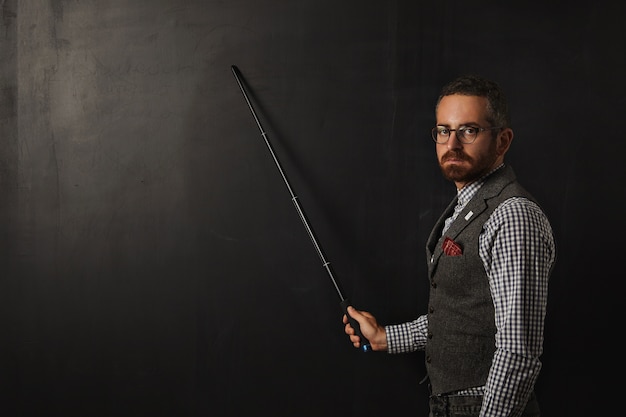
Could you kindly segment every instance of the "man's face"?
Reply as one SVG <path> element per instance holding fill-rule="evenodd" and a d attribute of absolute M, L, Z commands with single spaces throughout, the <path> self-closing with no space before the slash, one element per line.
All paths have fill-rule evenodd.
<path fill-rule="evenodd" d="M 452 132 L 447 142 L 442 144 L 436 143 L 437 158 L 444 177 L 454 182 L 458 190 L 476 180 L 501 163 L 505 152 L 498 152 L 498 142 L 501 134 L 497 131 L 487 130 L 479 133 L 475 141 L 471 144 L 463 143 L 459 140 L 457 131 Z M 486 120 L 488 101 L 485 97 L 458 95 L 450 95 L 442 98 L 436 111 L 437 126 L 443 126 L 453 130 L 465 126 L 481 127 L 485 128 L 492 126 Z M 493 138 L 494 132 L 498 132 L 498 139 Z"/>

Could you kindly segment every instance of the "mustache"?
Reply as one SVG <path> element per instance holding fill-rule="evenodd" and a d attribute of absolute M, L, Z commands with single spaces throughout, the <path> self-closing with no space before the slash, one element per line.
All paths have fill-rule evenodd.
<path fill-rule="evenodd" d="M 447 152 L 441 157 L 441 162 L 445 162 L 450 159 L 454 159 L 467 161 L 471 161 L 471 158 L 461 150 L 451 150 Z"/>

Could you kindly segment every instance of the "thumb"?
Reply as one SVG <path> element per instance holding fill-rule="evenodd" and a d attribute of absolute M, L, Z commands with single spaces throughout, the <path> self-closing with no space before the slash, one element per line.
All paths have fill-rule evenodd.
<path fill-rule="evenodd" d="M 363 316 L 362 313 L 358 310 L 351 306 L 348 306 L 347 311 L 350 316 L 351 317 L 358 321 L 360 317 L 362 320 Z"/>

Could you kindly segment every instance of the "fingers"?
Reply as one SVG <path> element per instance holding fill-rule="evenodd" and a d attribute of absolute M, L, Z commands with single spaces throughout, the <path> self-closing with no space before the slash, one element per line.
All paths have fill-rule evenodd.
<path fill-rule="evenodd" d="M 359 348 L 360 346 L 360 337 L 356 335 L 356 333 L 354 329 L 349 325 L 351 324 L 346 324 L 344 330 L 347 335 L 348 335 L 351 342 L 354 346 L 354 347 Z"/>
<path fill-rule="evenodd" d="M 373 319 L 373 316 L 368 312 L 358 310 L 349 305 L 347 308 L 348 315 L 353 319 L 357 321 L 359 325 L 362 325 L 370 319 Z M 343 316 L 343 323 L 349 326 L 349 318 L 345 313 Z"/>
<path fill-rule="evenodd" d="M 356 330 L 351 326 L 350 322 L 354 323 L 356 328 L 360 328 L 360 334 L 370 342 L 370 345 L 373 350 L 379 350 L 383 351 L 387 349 L 386 338 L 386 332 L 384 327 L 379 325 L 375 317 L 370 312 L 358 310 L 351 306 L 346 307 L 347 314 L 343 314 L 344 331 L 349 337 L 351 342 L 355 348 L 361 348 L 361 339 L 357 334 Z"/>
<path fill-rule="evenodd" d="M 346 334 L 351 335 L 355 334 L 355 332 L 351 325 L 348 323 L 346 323 L 344 327 L 344 330 Z"/>
<path fill-rule="evenodd" d="M 350 339 L 357 348 L 360 341 L 360 337 L 356 335 L 355 329 L 351 326 L 347 315 L 345 314 L 343 315 L 344 331 L 345 333 L 350 336 Z M 361 312 L 348 305 L 347 310 L 350 317 L 355 320 L 361 325 L 361 323 L 364 319 L 364 312 Z"/>
<path fill-rule="evenodd" d="M 359 336 L 356 335 L 356 332 L 352 326 L 350 324 L 347 315 L 343 314 L 344 332 L 349 336 L 352 343 L 355 344 L 355 347 L 359 347 L 357 345 L 360 340 Z M 356 310 L 352 308 L 353 311 L 357 311 Z M 352 313 L 350 313 L 351 318 L 352 317 Z M 348 307 L 349 311 L 351 307 Z"/>
<path fill-rule="evenodd" d="M 361 345 L 361 338 L 357 335 L 355 330 L 350 324 L 349 318 L 354 320 L 358 323 L 361 328 L 361 332 L 365 328 L 363 327 L 372 326 L 371 322 L 375 322 L 374 316 L 368 312 L 358 310 L 351 306 L 347 306 L 347 315 L 345 314 L 343 315 L 344 331 L 349 337 L 351 342 L 355 348 L 359 348 Z"/>

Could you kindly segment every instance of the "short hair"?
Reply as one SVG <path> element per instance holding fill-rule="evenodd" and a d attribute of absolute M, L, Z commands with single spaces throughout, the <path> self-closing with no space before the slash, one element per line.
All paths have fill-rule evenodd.
<path fill-rule="evenodd" d="M 446 96 L 457 94 L 461 95 L 485 97 L 488 101 L 488 109 L 487 120 L 492 126 L 505 127 L 510 127 L 510 118 L 507 101 L 504 93 L 499 84 L 495 82 L 476 75 L 462 75 L 445 85 L 441 90 L 435 108 L 436 110 L 442 98 Z"/>

